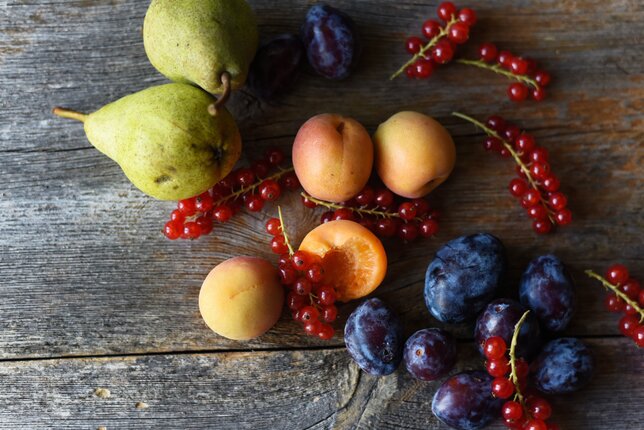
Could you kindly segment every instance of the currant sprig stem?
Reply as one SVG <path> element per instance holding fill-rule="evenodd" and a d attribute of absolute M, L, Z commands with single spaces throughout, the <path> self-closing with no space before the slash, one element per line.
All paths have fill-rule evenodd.
<path fill-rule="evenodd" d="M 318 199 L 313 197 L 306 193 L 302 191 L 301 196 L 317 204 L 317 205 L 325 207 L 329 209 L 348 209 L 355 213 L 359 214 L 362 217 L 369 215 L 388 219 L 391 218 L 402 218 L 398 212 L 390 212 L 382 211 L 374 209 L 369 209 L 362 207 L 351 207 Z M 422 222 L 424 220 L 419 217 L 415 217 L 413 220 Z"/>
<path fill-rule="evenodd" d="M 282 212 L 280 206 L 278 206 L 278 216 L 280 223 L 280 229 L 284 238 L 284 241 L 287 246 L 289 254 L 291 258 L 295 253 L 290 241 L 286 232 L 285 225 L 283 218 Z"/>
<path fill-rule="evenodd" d="M 509 352 L 511 369 L 510 378 L 515 387 L 515 399 L 519 401 L 521 405 L 524 405 L 524 398 L 521 392 L 518 376 L 516 370 L 516 356 L 515 352 L 518 341 L 518 336 L 522 326 L 528 315 L 530 312 L 528 309 L 522 316 L 518 322 L 516 323 L 511 341 L 510 350 Z"/>
<path fill-rule="evenodd" d="M 294 168 L 290 167 L 292 168 L 284 169 L 280 168 L 278 172 L 272 175 L 265 178 L 261 178 L 254 183 L 246 187 L 243 187 L 238 190 L 219 199 L 214 202 L 214 206 L 220 205 L 232 199 L 234 199 L 248 192 L 254 191 L 258 187 L 266 180 L 275 180 L 279 179 L 286 174 L 294 171 Z"/>
<path fill-rule="evenodd" d="M 461 64 L 473 66 L 480 68 L 489 70 L 507 77 L 510 79 L 516 80 L 531 86 L 536 89 L 540 88 L 540 87 L 536 80 L 526 75 L 518 75 L 511 72 L 504 68 L 498 64 L 490 64 L 485 62 L 481 60 L 477 60 L 457 59 L 456 62 Z"/>
<path fill-rule="evenodd" d="M 600 275 L 593 271 L 589 269 L 584 272 L 586 275 L 599 281 L 603 284 L 604 287 L 611 291 L 630 306 L 637 311 L 640 316 L 640 322 L 644 322 L 644 309 L 640 307 L 638 302 L 631 299 L 616 286 L 612 284 Z"/>
<path fill-rule="evenodd" d="M 450 27 L 455 23 L 459 21 L 458 17 L 455 15 L 453 15 L 450 20 L 445 26 L 441 28 L 440 32 L 435 36 L 426 44 L 422 47 L 418 53 L 414 54 L 410 60 L 406 62 L 403 66 L 390 76 L 390 80 L 394 79 L 403 73 L 407 68 L 413 64 L 420 58 L 428 58 L 425 54 L 428 50 L 435 46 L 440 39 L 448 35 Z"/>
<path fill-rule="evenodd" d="M 452 112 L 452 115 L 469 122 L 481 129 L 489 136 L 497 138 L 501 142 L 511 155 L 526 177 L 531 187 L 536 190 L 539 191 L 538 185 L 532 177 L 530 170 L 521 159 L 518 154 L 511 145 L 494 130 L 477 120 L 465 114 L 458 112 Z M 547 211 L 550 221 L 555 225 L 555 221 L 549 208 L 541 196 L 540 198 L 541 203 Z M 541 193 L 539 193 L 540 197 Z"/>

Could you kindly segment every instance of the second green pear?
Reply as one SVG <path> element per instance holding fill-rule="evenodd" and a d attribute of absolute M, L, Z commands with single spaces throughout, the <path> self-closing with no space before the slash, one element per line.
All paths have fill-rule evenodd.
<path fill-rule="evenodd" d="M 174 83 L 149 88 L 122 98 L 88 115 L 60 108 L 53 109 L 55 114 L 63 117 L 82 121 L 89 141 L 100 151 L 118 163 L 129 180 L 144 193 L 161 200 L 180 200 L 204 193 L 229 173 L 241 155 L 241 137 L 233 117 L 224 107 L 218 109 L 216 117 L 208 114 L 208 107 L 217 100 L 211 95 L 191 85 Z"/>
<path fill-rule="evenodd" d="M 258 29 L 253 11 L 245 0 L 152 0 L 144 20 L 143 33 L 145 51 L 152 65 L 162 74 L 174 82 L 192 83 L 213 94 L 223 94 L 222 74 L 226 72 L 230 75 L 232 89 L 241 87 L 245 82 L 250 64 L 255 54 L 258 44 Z"/>

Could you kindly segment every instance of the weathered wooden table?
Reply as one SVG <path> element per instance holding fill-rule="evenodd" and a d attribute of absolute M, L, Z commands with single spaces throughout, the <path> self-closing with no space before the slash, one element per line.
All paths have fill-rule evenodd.
<path fill-rule="evenodd" d="M 272 258 L 262 226 L 275 206 L 260 214 L 243 214 L 208 237 L 191 243 L 167 241 L 159 232 L 173 204 L 148 199 L 128 183 L 117 166 L 90 146 L 79 124 L 54 118 L 49 111 L 54 104 L 90 111 L 121 96 L 165 80 L 148 64 L 140 36 L 147 0 L 3 0 L 0 13 L 0 425 L 1 429 L 62 428 L 212 428 L 295 429 L 313 428 L 410 429 L 445 428 L 430 413 L 431 396 L 439 383 L 416 383 L 402 368 L 389 377 L 375 378 L 360 372 L 345 352 L 340 329 L 353 305 L 344 305 L 335 338 L 327 343 L 307 338 L 286 315 L 268 334 L 252 342 L 230 342 L 209 331 L 199 316 L 197 298 L 202 279 L 214 265 L 228 257 L 243 254 Z M 601 286 L 582 275 L 585 268 L 603 271 L 610 262 L 624 262 L 642 280 L 643 236 L 642 140 L 644 135 L 644 5 L 639 0 L 594 0 L 466 2 L 480 14 L 474 41 L 494 40 L 502 47 L 534 56 L 556 77 L 545 102 L 514 105 L 505 98 L 505 81 L 501 77 L 454 64 L 439 70 L 428 82 L 388 81 L 388 75 L 407 59 L 402 41 L 435 11 L 436 2 L 333 1 L 356 20 L 365 46 L 358 71 L 347 81 L 330 82 L 306 72 L 291 95 L 274 105 L 260 103 L 247 91 L 237 93 L 232 102 L 248 155 L 277 144 L 287 151 L 300 124 L 315 113 L 340 111 L 361 121 L 370 131 L 394 112 L 407 108 L 428 113 L 447 125 L 458 145 L 458 162 L 452 178 L 431 196 L 444 215 L 439 237 L 405 246 L 388 242 L 389 274 L 377 293 L 403 316 L 407 333 L 439 324 L 429 316 L 422 299 L 423 272 L 438 246 L 456 236 L 485 230 L 501 237 L 509 250 L 510 262 L 503 294 L 516 298 L 519 275 L 530 259 L 552 251 L 570 265 L 578 283 L 579 311 L 565 334 L 582 338 L 596 352 L 597 372 L 592 384 L 577 394 L 553 398 L 556 419 L 564 429 L 643 429 L 644 351 L 617 334 L 617 317 L 603 310 Z M 550 150 L 552 163 L 571 199 L 575 223 L 548 237 L 535 237 L 523 212 L 505 189 L 514 169 L 511 162 L 483 153 L 481 132 L 449 115 L 455 109 L 481 118 L 496 112 L 520 123 Z M 263 37 L 297 30 L 310 1 L 253 1 Z M 458 370 L 483 366 L 472 342 L 472 326 L 448 327 L 460 338 Z M 300 233 L 312 227 L 320 213 L 303 209 L 293 196 L 284 206 L 290 219 L 300 219 Z M 95 394 L 97 387 L 110 390 L 110 397 Z"/>

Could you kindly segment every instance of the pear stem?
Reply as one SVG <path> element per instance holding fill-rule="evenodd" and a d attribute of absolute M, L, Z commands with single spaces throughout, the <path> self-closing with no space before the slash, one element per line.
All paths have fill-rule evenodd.
<path fill-rule="evenodd" d="M 60 107 L 56 107 L 52 109 L 52 113 L 60 117 L 70 119 L 76 120 L 84 123 L 89 115 L 82 113 L 64 108 Z"/>
<path fill-rule="evenodd" d="M 230 96 L 231 92 L 231 75 L 227 72 L 223 72 L 220 77 L 221 82 L 223 86 L 223 91 L 220 97 L 213 103 L 208 106 L 208 111 L 212 116 L 216 116 L 219 109 L 221 107 L 227 102 Z"/>

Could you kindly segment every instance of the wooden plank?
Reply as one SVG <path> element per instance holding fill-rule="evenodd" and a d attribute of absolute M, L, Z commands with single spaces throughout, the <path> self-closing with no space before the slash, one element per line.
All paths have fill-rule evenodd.
<path fill-rule="evenodd" d="M 445 429 L 431 413 L 431 398 L 439 383 L 423 383 L 413 380 L 402 367 L 390 376 L 378 378 L 363 374 L 350 359 L 344 349 L 325 350 L 163 355 L 90 359 L 70 359 L 0 363 L 0 377 L 4 383 L 0 395 L 0 427 L 5 428 L 23 428 L 92 429 L 97 427 L 140 429 L 158 428 L 277 429 Z M 562 428 L 637 428 L 641 421 L 639 407 L 644 399 L 644 391 L 635 388 L 643 382 L 644 364 L 641 351 L 624 338 L 588 340 L 598 364 L 595 378 L 588 387 L 577 393 L 552 399 L 555 416 Z M 471 344 L 460 344 L 458 370 L 481 368 L 482 360 Z M 490 429 L 503 429 L 499 423 Z"/>
<path fill-rule="evenodd" d="M 556 77 L 546 102 L 517 107 L 504 98 L 504 80 L 454 64 L 438 71 L 429 82 L 387 81 L 388 74 L 404 61 L 403 38 L 434 11 L 434 6 L 410 1 L 341 1 L 334 3 L 356 18 L 365 46 L 360 68 L 347 82 L 329 82 L 305 72 L 292 94 L 274 105 L 262 104 L 242 90 L 230 105 L 239 122 L 248 154 L 256 154 L 272 144 L 287 149 L 300 124 L 314 113 L 339 110 L 360 120 L 371 131 L 391 113 L 405 108 L 429 112 L 447 125 L 458 143 L 458 163 L 454 176 L 431 197 L 445 215 L 438 238 L 403 247 L 395 242 L 388 244 L 390 263 L 388 279 L 377 293 L 403 315 L 408 331 L 434 324 L 421 302 L 424 269 L 439 245 L 458 235 L 487 230 L 504 239 L 512 259 L 502 295 L 515 296 L 520 272 L 532 257 L 552 251 L 571 264 L 580 286 L 580 310 L 568 333 L 586 335 L 615 334 L 615 317 L 602 311 L 600 288 L 580 275 L 587 266 L 601 270 L 613 261 L 624 261 L 642 279 L 642 203 L 643 67 L 640 57 L 644 17 L 641 1 L 618 0 L 609 5 L 598 0 L 567 0 L 546 4 L 505 1 L 469 3 L 482 17 L 473 37 L 478 41 L 495 40 L 506 48 L 536 56 Z M 148 199 L 128 184 L 117 166 L 91 148 L 78 124 L 53 118 L 48 111 L 56 103 L 88 111 L 128 93 L 164 81 L 148 64 L 139 35 L 146 1 L 5 1 L 0 28 L 0 201 L 0 272 L 4 275 L 0 293 L 0 357 L 7 358 L 309 346 L 320 344 L 301 335 L 298 325 L 283 320 L 266 337 L 247 343 L 231 342 L 213 335 L 198 318 L 197 298 L 200 282 L 215 264 L 233 255 L 248 254 L 270 257 L 261 224 L 276 208 L 259 215 L 246 214 L 218 229 L 213 236 L 191 243 L 168 242 L 158 233 L 173 205 Z M 520 209 L 505 190 L 512 173 L 511 163 L 484 154 L 479 145 L 481 134 L 448 114 L 456 109 L 481 117 L 497 112 L 526 126 L 550 150 L 553 167 L 561 178 L 577 220 L 572 226 L 547 238 L 535 237 Z M 264 36 L 297 29 L 308 4 L 301 1 L 253 1 Z M 286 215 L 300 235 L 313 226 L 319 213 L 304 211 L 293 198 L 284 202 Z M 471 327 L 453 328 L 460 338 L 471 337 Z M 586 11 L 571 25 L 570 14 L 576 10 Z M 350 312 L 351 305 L 342 308 L 342 319 Z"/>

